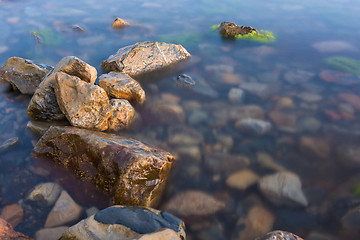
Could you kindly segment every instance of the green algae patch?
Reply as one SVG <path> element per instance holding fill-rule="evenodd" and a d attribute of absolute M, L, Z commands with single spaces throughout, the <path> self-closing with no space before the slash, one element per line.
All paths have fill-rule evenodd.
<path fill-rule="evenodd" d="M 261 30 L 259 32 L 253 31 L 250 33 L 243 35 L 239 34 L 235 36 L 235 39 L 244 39 L 253 41 L 257 42 L 270 43 L 275 42 L 276 39 L 273 33 L 269 31 L 265 31 Z"/>
<path fill-rule="evenodd" d="M 51 29 L 44 29 L 40 31 L 31 31 L 31 35 L 35 38 L 37 42 L 46 46 L 58 46 L 63 42 L 64 38 L 57 32 Z"/>
<path fill-rule="evenodd" d="M 186 32 L 174 35 L 160 35 L 158 38 L 159 41 L 164 42 L 171 43 L 180 44 L 187 47 L 194 47 L 196 46 L 203 41 L 203 36 L 199 34 L 193 33 L 184 33 Z"/>
<path fill-rule="evenodd" d="M 213 31 L 217 30 L 220 26 L 220 24 L 216 24 L 218 25 L 213 25 L 211 28 L 212 32 Z"/>
<path fill-rule="evenodd" d="M 352 73 L 350 74 L 360 75 L 360 61 L 350 58 L 338 56 L 334 56 L 336 57 L 331 57 L 324 59 L 325 64 L 332 68 L 339 70 L 346 73 Z"/>

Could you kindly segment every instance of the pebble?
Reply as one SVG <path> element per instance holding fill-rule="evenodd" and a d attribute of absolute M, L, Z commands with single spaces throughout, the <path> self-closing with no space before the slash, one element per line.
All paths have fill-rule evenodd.
<path fill-rule="evenodd" d="M 91 207 L 85 210 L 87 217 L 89 217 L 97 213 L 99 210 L 97 207 L 93 206 L 94 207 Z"/>
<path fill-rule="evenodd" d="M 54 206 L 48 215 L 45 224 L 45 228 L 60 226 L 77 220 L 81 215 L 84 209 L 80 206 L 71 198 L 67 192 L 63 190 L 61 193 Z"/>
<path fill-rule="evenodd" d="M 35 239 L 38 240 L 58 240 L 62 235 L 69 227 L 65 226 L 59 226 L 61 227 L 50 228 L 46 228 L 38 230 L 35 234 Z"/>
<path fill-rule="evenodd" d="M 258 175 L 249 169 L 245 169 L 240 171 L 239 171 L 232 174 L 226 179 L 226 183 L 229 187 L 241 190 L 242 191 L 246 190 L 248 188 L 253 185 L 258 181 L 259 177 Z"/>
<path fill-rule="evenodd" d="M 215 151 L 228 152 L 233 148 L 234 142 L 233 137 L 230 135 L 225 135 L 221 134 L 216 136 L 216 144 L 214 145 L 214 149 Z"/>
<path fill-rule="evenodd" d="M 13 204 L 7 205 L 3 208 L 1 212 L 0 217 L 1 218 L 5 220 L 12 225 L 13 229 L 14 228 L 22 222 L 24 216 L 24 212 L 22 207 L 19 204 L 15 203 Z"/>
<path fill-rule="evenodd" d="M 277 126 L 279 130 L 286 132 L 292 133 L 296 132 L 296 126 L 297 116 L 291 113 L 286 113 L 276 110 L 274 110 L 269 113 L 269 117 L 273 123 Z"/>
<path fill-rule="evenodd" d="M 116 29 L 121 29 L 125 27 L 125 26 L 129 26 L 129 23 L 126 21 L 120 18 L 116 17 L 113 23 L 112 22 L 112 27 Z"/>
<path fill-rule="evenodd" d="M 0 152 L 4 151 L 15 145 L 19 143 L 20 141 L 18 137 L 14 137 L 10 138 L 2 143 L 0 146 Z"/>
<path fill-rule="evenodd" d="M 283 97 L 279 99 L 276 103 L 276 109 L 291 109 L 295 107 L 294 103 L 292 99 L 288 97 Z"/>
<path fill-rule="evenodd" d="M 227 84 L 230 85 L 237 85 L 245 81 L 245 77 L 244 76 L 240 74 L 230 73 L 225 73 L 221 75 L 222 81 L 222 82 Z"/>
<path fill-rule="evenodd" d="M 308 154 L 317 156 L 318 157 L 323 159 L 327 159 L 330 157 L 331 147 L 328 142 L 320 138 L 314 137 L 303 136 L 300 138 L 300 142 L 299 144 L 301 151 Z"/>
<path fill-rule="evenodd" d="M 190 216 L 204 216 L 213 214 L 225 208 L 225 203 L 216 199 L 207 193 L 199 190 L 187 190 L 181 192 L 176 195 L 165 204 L 164 209 L 169 212 L 175 215 L 187 217 Z"/>
<path fill-rule="evenodd" d="M 360 111 L 360 98 L 359 96 L 352 93 L 341 93 L 337 96 L 342 100 L 343 100 L 352 106 L 357 110 Z"/>
<path fill-rule="evenodd" d="M 274 160 L 272 156 L 266 153 L 262 152 L 259 152 L 256 154 L 257 158 L 257 162 L 264 168 L 266 168 L 277 172 L 286 171 L 286 168 L 279 164 L 275 161 Z"/>
<path fill-rule="evenodd" d="M 208 113 L 205 111 L 199 110 L 195 110 L 190 113 L 188 118 L 188 122 L 190 125 L 194 125 L 207 122 L 207 121 L 209 117 Z"/>
<path fill-rule="evenodd" d="M 240 120 L 235 123 L 235 128 L 239 131 L 243 133 L 247 133 L 260 136 L 270 132 L 272 125 L 270 122 L 258 119 L 246 118 L 241 120 Z"/>
<path fill-rule="evenodd" d="M 49 206 L 53 205 L 60 195 L 62 191 L 62 187 L 58 184 L 53 182 L 49 182 L 45 183 L 41 183 L 36 186 L 35 187 L 31 192 L 27 198 L 27 200 L 29 200 L 37 203 L 37 204 L 41 206 L 46 205 L 44 206 Z"/>
<path fill-rule="evenodd" d="M 306 117 L 299 119 L 296 123 L 296 131 L 300 133 L 303 132 L 315 133 L 318 132 L 322 125 L 322 123 L 317 119 L 313 117 Z"/>
<path fill-rule="evenodd" d="M 238 88 L 231 88 L 228 94 L 228 98 L 231 103 L 241 103 L 244 97 L 244 91 L 242 89 Z"/>
<path fill-rule="evenodd" d="M 354 144 L 355 145 L 349 144 L 341 144 L 337 146 L 336 150 L 336 154 L 337 158 L 342 165 L 349 167 L 356 167 L 360 166 L 360 148 L 358 145 Z"/>
<path fill-rule="evenodd" d="M 264 99 L 268 98 L 271 94 L 273 94 L 275 89 L 274 89 L 272 85 L 263 83 L 253 82 L 244 82 L 239 85 L 239 87 L 247 92 L 248 92 L 255 95 L 260 98 Z"/>

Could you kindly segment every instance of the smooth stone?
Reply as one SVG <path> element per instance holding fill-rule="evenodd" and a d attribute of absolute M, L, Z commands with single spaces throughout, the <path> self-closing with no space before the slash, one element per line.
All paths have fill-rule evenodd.
<path fill-rule="evenodd" d="M 247 118 L 239 120 L 235 124 L 235 128 L 239 131 L 243 133 L 247 133 L 259 136 L 266 134 L 271 131 L 272 127 L 272 125 L 270 122 L 258 119 Z"/>
<path fill-rule="evenodd" d="M 340 164 L 344 166 L 351 167 L 356 167 L 360 166 L 360 148 L 358 145 L 354 144 L 353 145 L 349 144 L 340 144 L 340 145 L 336 147 L 336 156 Z"/>
<path fill-rule="evenodd" d="M 101 75 L 99 78 L 99 86 L 103 88 L 107 92 L 108 96 L 112 98 L 125 99 L 131 102 L 142 104 L 145 100 L 145 92 L 137 81 L 125 73 L 119 72 L 109 72 L 111 73 Z"/>
<path fill-rule="evenodd" d="M 316 138 L 312 137 L 303 136 L 300 138 L 300 142 L 299 145 L 302 152 L 317 156 L 318 157 L 323 159 L 327 159 L 330 155 L 331 151 L 331 147 L 328 142 L 320 138 Z"/>
<path fill-rule="evenodd" d="M 79 219 L 82 214 L 83 210 L 83 208 L 74 201 L 67 192 L 63 190 L 61 193 L 54 206 L 48 215 L 45 224 L 45 228 L 61 226 L 75 221 Z"/>
<path fill-rule="evenodd" d="M 267 233 L 266 235 L 256 239 L 259 240 L 268 240 L 272 239 L 276 240 L 279 239 L 300 240 L 304 240 L 304 239 L 292 233 L 284 231 L 283 231 L 278 230 Z"/>
<path fill-rule="evenodd" d="M 171 125 L 176 124 L 182 124 L 185 122 L 186 118 L 186 114 L 184 110 L 181 105 L 174 103 L 170 103 L 158 100 L 151 103 L 149 107 L 150 112 L 152 116 L 152 117 L 157 124 L 167 124 Z"/>
<path fill-rule="evenodd" d="M 30 60 L 17 57 L 10 57 L 7 61 L 0 69 L 0 78 L 10 83 L 14 89 L 18 89 L 22 94 L 33 94 L 45 76 L 53 68 L 42 64 L 36 64 Z"/>
<path fill-rule="evenodd" d="M 324 233 L 320 232 L 313 231 L 307 236 L 306 240 L 337 240 L 337 238 L 329 234 Z"/>
<path fill-rule="evenodd" d="M 234 144 L 234 140 L 232 136 L 230 135 L 221 134 L 216 136 L 216 142 L 213 148 L 216 151 L 224 152 L 228 152 L 232 149 Z"/>
<path fill-rule="evenodd" d="M 352 106 L 357 110 L 360 111 L 360 96 L 356 95 L 352 93 L 341 93 L 337 96 L 342 100 L 343 100 Z"/>
<path fill-rule="evenodd" d="M 0 217 L 1 218 L 8 222 L 14 228 L 22 222 L 24 215 L 24 211 L 22 207 L 19 204 L 15 203 L 13 204 L 12 204 L 4 206 L 1 212 Z"/>
<path fill-rule="evenodd" d="M 6 221 L 1 218 L 0 219 L 0 239 L 9 240 L 31 240 L 33 239 L 19 232 L 16 232 L 10 224 Z"/>
<path fill-rule="evenodd" d="M 176 148 L 176 150 L 180 157 L 180 159 L 192 160 L 194 161 L 201 162 L 202 155 L 202 151 L 200 150 L 199 146 L 193 145 L 195 146 L 181 146 L 180 144 L 180 146 Z"/>
<path fill-rule="evenodd" d="M 211 215 L 225 208 L 225 203 L 216 199 L 210 195 L 202 191 L 196 190 L 187 190 L 179 193 L 165 203 L 164 207 L 165 211 L 167 211 L 176 215 L 185 217 L 196 216 L 204 216 Z"/>
<path fill-rule="evenodd" d="M 259 177 L 258 175 L 249 169 L 245 169 L 240 171 L 239 171 L 232 174 L 226 179 L 226 185 L 232 188 L 235 188 L 240 190 L 243 191 L 245 190 L 256 183 L 258 181 Z"/>
<path fill-rule="evenodd" d="M 178 240 L 183 240 L 186 238 L 185 231 L 185 225 L 183 221 L 176 217 L 166 212 L 161 212 L 152 208 L 138 207 L 128 207 L 119 205 L 115 205 L 102 210 L 71 227 L 64 233 L 60 240 L 71 240 L 75 239 L 82 240 L 95 240 L 99 239 L 106 240 L 120 239 L 119 240 L 132 239 L 153 240 L 151 239 Z"/>
<path fill-rule="evenodd" d="M 217 113 L 220 114 L 229 114 L 230 120 L 235 120 L 239 121 L 243 119 L 249 118 L 258 119 L 264 119 L 264 115 L 265 115 L 264 111 L 260 106 L 254 105 L 249 105 L 245 106 L 238 106 L 233 108 L 227 109 L 228 108 L 222 109 L 218 109 Z"/>
<path fill-rule="evenodd" d="M 276 109 L 291 109 L 295 107 L 294 103 L 292 99 L 288 97 L 283 97 L 279 99 L 276 104 Z"/>
<path fill-rule="evenodd" d="M 208 84 L 206 80 L 200 77 L 199 77 L 195 80 L 197 80 L 196 85 L 191 87 L 192 88 L 188 88 L 189 90 L 190 91 L 197 95 L 198 95 L 209 98 L 215 98 L 219 97 L 219 95 L 218 91 Z"/>
<path fill-rule="evenodd" d="M 231 73 L 232 72 L 228 73 L 223 73 L 221 76 L 223 84 L 224 83 L 230 85 L 237 85 L 245 81 L 245 77 L 243 75 L 239 74 Z"/>
<path fill-rule="evenodd" d="M 257 239 L 268 232 L 272 229 L 275 222 L 275 218 L 274 214 L 264 207 L 260 205 L 256 205 L 250 209 L 246 217 L 240 217 L 236 224 L 235 230 L 231 239 L 234 240 L 240 240 Z"/>
<path fill-rule="evenodd" d="M 318 51 L 324 53 L 344 52 L 351 52 L 358 51 L 358 48 L 357 48 L 353 45 L 347 42 L 343 41 L 336 41 L 332 40 L 330 41 L 323 41 L 312 44 L 312 47 Z"/>
<path fill-rule="evenodd" d="M 99 188 L 111 195 L 114 204 L 119 203 L 130 205 L 155 206 L 159 203 L 165 184 L 168 175 L 175 160 L 171 154 L 165 151 L 144 144 L 138 141 L 116 135 L 72 127 L 58 127 L 52 126 L 42 137 L 36 145 L 33 151 L 33 157 L 36 159 L 42 159 L 51 160 L 69 169 L 78 177 L 83 179 L 84 181 L 91 182 Z"/>
<path fill-rule="evenodd" d="M 14 146 L 20 142 L 19 138 L 17 137 L 14 137 L 10 138 L 6 140 L 0 144 L 0 152 L 4 151 Z"/>
<path fill-rule="evenodd" d="M 30 193 L 26 200 L 29 200 L 35 202 L 39 205 L 42 206 L 49 206 L 53 205 L 60 195 L 63 189 L 62 188 L 59 184 L 52 182 L 48 182 L 46 183 L 41 183 L 35 186 L 35 187 Z"/>
<path fill-rule="evenodd" d="M 37 121 L 31 120 L 27 123 L 26 127 L 35 133 L 41 136 L 42 135 L 47 131 L 50 126 L 68 126 L 71 124 L 67 121 L 49 122 Z"/>
<path fill-rule="evenodd" d="M 265 168 L 278 172 L 282 171 L 286 171 L 286 168 L 276 162 L 271 155 L 268 154 L 263 152 L 257 152 L 256 157 L 257 155 L 257 161 L 261 166 L 261 167 Z"/>
<path fill-rule="evenodd" d="M 94 207 L 91 207 L 85 210 L 87 217 L 89 217 L 97 213 L 99 210 L 97 207 L 93 206 Z"/>
<path fill-rule="evenodd" d="M 308 202 L 301 188 L 301 182 L 298 176 L 291 172 L 281 172 L 265 176 L 260 179 L 258 184 L 261 192 L 269 201 L 276 205 L 281 206 L 297 207 L 302 206 L 307 206 Z"/>
<path fill-rule="evenodd" d="M 183 129 L 179 132 L 176 131 L 172 132 L 171 130 L 169 131 L 170 135 L 168 139 L 168 142 L 172 145 L 181 145 L 179 146 L 188 145 L 192 146 L 194 145 L 198 145 L 204 143 L 204 138 L 201 132 L 194 129 L 185 129 L 187 128 Z"/>
<path fill-rule="evenodd" d="M 114 21 L 111 26 L 116 29 L 121 29 L 125 27 L 130 25 L 126 20 L 116 17 Z"/>
<path fill-rule="evenodd" d="M 296 126 L 297 116 L 291 113 L 286 113 L 276 110 L 274 110 L 269 113 L 269 117 L 272 122 L 276 125 L 279 130 L 286 132 L 292 133 L 296 132 Z"/>
<path fill-rule="evenodd" d="M 322 96 L 315 93 L 309 92 L 302 92 L 297 94 L 297 97 L 303 101 L 313 103 L 313 102 L 317 102 L 322 100 Z"/>
<path fill-rule="evenodd" d="M 205 154 L 204 159 L 204 163 L 207 168 L 214 173 L 218 173 L 227 175 L 245 168 L 248 168 L 250 164 L 250 161 L 248 157 L 241 155 L 231 154 L 223 152 L 211 152 L 213 153 Z"/>
<path fill-rule="evenodd" d="M 231 88 L 228 94 L 228 98 L 231 103 L 241 103 L 244 97 L 244 91 L 242 89 L 238 88 Z"/>
<path fill-rule="evenodd" d="M 104 89 L 96 85 L 88 83 L 75 76 L 73 76 L 60 72 L 56 74 L 54 88 L 58 104 L 62 112 L 73 126 L 78 127 L 103 131 L 108 129 L 108 120 L 114 110 Z"/>
<path fill-rule="evenodd" d="M 64 233 L 69 227 L 65 226 L 59 226 L 61 227 L 47 228 L 41 229 L 36 232 L 35 235 L 35 239 L 38 240 L 58 240 Z"/>
<path fill-rule="evenodd" d="M 129 128 L 133 121 L 135 113 L 135 111 L 131 104 L 127 100 L 123 99 L 111 99 L 109 102 L 111 105 L 113 109 L 112 115 L 109 117 L 108 122 L 108 131 L 116 131 L 114 132 L 124 129 Z"/>
<path fill-rule="evenodd" d="M 164 68 L 183 60 L 187 59 L 191 56 L 184 47 L 180 46 L 182 45 L 169 44 L 162 42 L 140 42 L 135 44 L 124 47 L 120 49 L 113 55 L 109 56 L 109 58 L 101 63 L 101 67 L 104 72 L 112 72 L 110 71 L 124 72 L 132 77 Z"/>
<path fill-rule="evenodd" d="M 288 82 L 292 84 L 304 83 L 309 81 L 311 78 L 315 76 L 315 74 L 311 72 L 299 69 L 295 70 L 289 71 L 284 74 L 284 79 Z"/>
<path fill-rule="evenodd" d="M 296 126 L 296 131 L 299 132 L 305 132 L 314 133 L 318 132 L 322 125 L 322 123 L 317 119 L 313 117 L 305 117 L 298 120 L 297 119 Z"/>
<path fill-rule="evenodd" d="M 239 87 L 245 91 L 255 95 L 260 98 L 265 99 L 269 97 L 275 92 L 275 88 L 271 85 L 266 83 L 250 82 L 244 82 L 239 85 Z"/>
<path fill-rule="evenodd" d="M 32 119 L 36 120 L 55 121 L 60 120 L 64 120 L 65 117 L 58 105 L 57 99 L 54 90 L 55 76 L 57 72 L 63 72 L 73 76 L 77 76 L 85 82 L 94 83 L 97 77 L 97 72 L 95 68 L 89 65 L 80 59 L 76 57 L 72 56 L 62 58 L 53 70 L 46 75 L 35 92 L 31 100 L 27 109 L 27 113 Z"/>
<path fill-rule="evenodd" d="M 191 112 L 188 117 L 188 122 L 190 125 L 194 125 L 204 123 L 208 120 L 209 116 L 207 112 L 205 111 L 199 110 L 195 110 Z"/>

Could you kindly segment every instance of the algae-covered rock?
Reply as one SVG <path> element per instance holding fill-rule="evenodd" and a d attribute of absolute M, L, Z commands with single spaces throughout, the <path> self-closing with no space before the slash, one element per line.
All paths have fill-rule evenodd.
<path fill-rule="evenodd" d="M 52 126 L 43 136 L 36 145 L 33 151 L 34 158 L 46 159 L 51 160 L 71 170 L 80 178 L 85 181 L 90 181 L 99 188 L 109 193 L 113 198 L 113 202 L 117 204 L 149 206 L 152 207 L 157 205 L 161 197 L 169 171 L 170 171 L 174 158 L 171 154 L 162 150 L 154 148 L 132 139 L 125 138 L 115 135 L 71 127 L 58 127 Z"/>
<path fill-rule="evenodd" d="M 127 46 L 120 49 L 113 55 L 112 55 L 106 60 L 102 62 L 101 67 L 104 72 L 117 71 L 126 73 L 132 77 L 142 74 L 157 70 L 171 65 L 188 58 L 191 56 L 184 47 L 180 45 L 170 44 L 162 42 L 140 42 L 133 45 Z"/>
<path fill-rule="evenodd" d="M 324 62 L 330 67 L 334 68 L 343 72 L 359 75 L 360 75 L 360 61 L 350 58 L 338 56 L 334 56 L 336 57 L 330 57 L 325 59 Z"/>

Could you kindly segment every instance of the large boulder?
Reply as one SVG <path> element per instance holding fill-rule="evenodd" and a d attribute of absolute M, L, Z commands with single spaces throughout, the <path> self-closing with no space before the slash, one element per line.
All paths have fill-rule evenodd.
<path fill-rule="evenodd" d="M 113 203 L 119 204 L 149 206 L 153 207 L 158 204 L 162 194 L 168 174 L 170 171 L 174 158 L 170 153 L 146 145 L 138 141 L 132 139 L 128 139 L 115 135 L 71 127 L 58 127 L 52 126 L 42 137 L 36 145 L 33 151 L 34 158 L 48 159 L 60 164 L 74 172 L 77 176 L 85 181 L 91 180 L 98 187 L 109 193 L 113 198 Z"/>
<path fill-rule="evenodd" d="M 13 89 L 18 89 L 21 93 L 26 94 L 33 94 L 45 76 L 52 68 L 52 67 L 45 65 L 35 63 L 30 60 L 17 57 L 10 57 L 7 61 L 0 69 L 0 81 L 4 80 L 8 82 L 12 85 Z"/>
<path fill-rule="evenodd" d="M 54 87 L 57 102 L 61 110 L 72 125 L 78 127 L 103 131 L 108 128 L 108 118 L 112 115 L 113 109 L 112 105 L 109 103 L 109 99 L 104 89 L 96 85 L 88 83 L 75 76 L 73 76 L 60 72 L 56 73 Z"/>
<path fill-rule="evenodd" d="M 140 84 L 135 80 L 125 73 L 117 72 L 109 72 L 111 73 L 101 75 L 99 78 L 99 86 L 103 88 L 107 93 L 109 97 L 121 99 L 125 99 L 132 102 L 142 104 L 145 100 L 145 92 L 142 88 Z"/>
<path fill-rule="evenodd" d="M 55 67 L 52 71 L 47 74 L 44 79 L 36 90 L 28 106 L 27 113 L 32 119 L 37 120 L 53 121 L 60 120 L 64 120 L 65 118 L 58 105 L 55 94 L 54 89 L 55 76 L 57 72 L 62 72 L 66 73 L 70 75 L 76 76 L 85 81 L 90 83 L 94 83 L 97 76 L 97 72 L 95 68 L 89 65 L 80 59 L 76 57 L 72 56 L 68 56 L 63 58 Z"/>
<path fill-rule="evenodd" d="M 127 239 L 146 239 L 181 240 L 185 240 L 185 226 L 183 221 L 176 217 L 168 213 L 159 211 L 151 208 L 139 207 L 128 207 L 116 205 L 100 211 L 86 219 L 71 227 L 64 233 L 60 240 L 95 240 L 100 239 L 105 240 L 120 239 L 118 240 Z"/>
<path fill-rule="evenodd" d="M 104 72 L 117 71 L 126 73 L 132 77 L 146 73 L 163 68 L 185 59 L 189 58 L 191 56 L 183 46 L 174 44 L 169 44 L 162 42 L 140 42 L 133 45 L 127 46 L 120 49 L 113 55 L 109 56 L 109 58 L 101 63 L 101 67 Z"/>

